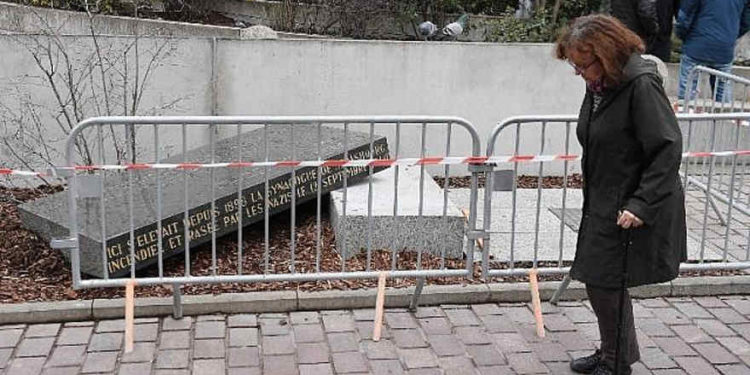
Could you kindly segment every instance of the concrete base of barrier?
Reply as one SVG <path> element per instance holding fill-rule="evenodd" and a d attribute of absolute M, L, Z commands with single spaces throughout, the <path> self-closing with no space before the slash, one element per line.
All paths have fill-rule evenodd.
<path fill-rule="evenodd" d="M 312 310 L 371 309 L 375 307 L 376 289 L 365 289 L 361 290 L 308 292 L 292 291 L 257 292 L 215 295 L 183 296 L 183 312 L 185 316 L 221 313 L 271 313 Z M 118 319 L 124 317 L 124 299 L 95 299 L 97 300 L 12 304 L 0 304 L 0 325 L 111 319 Z M 462 305 L 492 303 L 524 303 L 530 301 L 529 285 L 525 283 L 497 283 L 493 284 L 443 285 L 425 286 L 420 299 L 420 306 L 437 305 Z M 632 288 L 631 295 L 635 298 L 730 295 L 735 294 L 750 295 L 750 275 L 736 276 L 679 278 L 671 282 Z M 135 315 L 140 318 L 172 315 L 172 298 L 136 298 Z M 409 306 L 415 287 L 398 289 L 386 289 L 385 305 L 389 308 L 403 308 Z M 586 298 L 585 285 L 572 281 L 560 300 L 582 300 Z M 543 301 L 549 300 L 561 282 L 539 282 L 540 294 Z M 544 311 L 551 311 L 556 308 L 544 302 Z"/>
<path fill-rule="evenodd" d="M 445 208 L 443 191 L 432 179 L 429 174 L 425 173 L 422 201 L 422 214 L 420 218 L 420 167 L 402 167 L 398 171 L 397 215 L 394 219 L 394 205 L 395 169 L 391 168 L 372 176 L 372 202 L 368 202 L 370 194 L 369 183 L 363 182 L 349 187 L 347 191 L 346 212 L 344 217 L 344 192 L 340 190 L 331 193 L 331 221 L 336 235 L 337 249 L 347 258 L 367 249 L 369 243 L 370 249 L 406 249 L 412 251 L 422 250 L 427 253 L 439 256 L 444 252 L 447 258 L 459 258 L 463 256 L 463 246 L 465 230 L 465 219 L 460 209 L 449 200 Z M 371 215 L 368 215 L 368 207 L 371 207 Z"/>

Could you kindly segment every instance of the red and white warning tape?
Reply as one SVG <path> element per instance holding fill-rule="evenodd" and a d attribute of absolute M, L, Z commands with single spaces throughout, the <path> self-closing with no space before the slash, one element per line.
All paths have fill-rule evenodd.
<path fill-rule="evenodd" d="M 136 170 L 157 169 L 192 170 L 209 168 L 290 167 L 380 167 L 426 165 L 456 165 L 460 164 L 471 165 L 562 161 L 574 161 L 582 159 L 580 155 L 563 154 L 559 155 L 501 155 L 489 157 L 438 157 L 387 159 L 330 160 L 308 161 L 291 161 L 245 162 L 213 163 L 187 163 L 167 164 L 163 163 L 147 164 L 101 165 L 81 165 L 73 167 L 61 167 L 56 169 L 63 170 L 85 171 L 106 170 Z M 750 155 L 750 150 L 740 150 L 736 151 L 696 152 L 687 152 L 682 155 L 683 159 L 694 158 L 702 158 L 714 156 L 723 157 L 737 155 Z M 49 176 L 49 173 L 0 168 L 0 175 L 37 176 Z"/>

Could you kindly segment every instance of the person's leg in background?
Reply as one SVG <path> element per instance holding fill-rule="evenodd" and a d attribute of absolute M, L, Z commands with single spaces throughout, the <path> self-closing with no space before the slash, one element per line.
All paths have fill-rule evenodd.
<path fill-rule="evenodd" d="M 600 288 L 586 285 L 586 290 L 592 307 L 597 317 L 600 333 L 602 358 L 610 370 L 614 369 L 619 311 L 619 305 L 620 289 Z M 624 369 L 623 374 L 629 374 L 629 366 L 640 359 L 640 354 L 635 330 L 631 299 L 626 288 L 623 309 L 623 325 L 624 330 L 621 334 L 620 357 L 621 369 Z"/>
<path fill-rule="evenodd" d="M 713 76 L 710 77 L 710 81 L 712 92 L 715 90 L 714 96 L 716 101 L 719 103 L 728 103 L 732 101 L 733 91 L 732 82 L 723 78 L 719 77 L 717 85 L 716 81 L 717 77 Z M 732 64 L 731 63 L 727 64 L 710 64 L 709 67 L 730 74 L 732 73 Z"/>
<path fill-rule="evenodd" d="M 694 76 L 692 84 L 688 84 L 692 71 L 695 66 L 700 64 L 700 61 L 691 58 L 685 54 L 682 54 L 680 64 L 678 94 L 678 99 L 682 100 L 686 103 L 690 100 L 694 99 L 697 91 L 697 76 Z M 688 87 L 692 91 L 687 101 L 685 94 Z"/>

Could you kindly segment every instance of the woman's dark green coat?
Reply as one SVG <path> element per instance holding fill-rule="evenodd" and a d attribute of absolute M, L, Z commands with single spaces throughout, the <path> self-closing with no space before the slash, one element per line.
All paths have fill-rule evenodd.
<path fill-rule="evenodd" d="M 603 97 L 596 111 L 592 111 L 593 94 L 587 91 L 580 113 L 577 134 L 583 150 L 584 203 L 575 259 L 571 271 L 572 278 L 590 285 L 607 288 L 619 288 L 621 284 L 626 232 L 616 225 L 618 210 L 628 210 L 644 221 L 644 225 L 631 231 L 631 243 L 628 259 L 628 287 L 668 281 L 677 277 L 680 262 L 686 260 L 686 232 L 684 195 L 678 174 L 682 150 L 682 138 L 676 118 L 663 89 L 654 63 L 633 54 L 625 66 L 622 82 L 617 86 L 602 93 Z"/>

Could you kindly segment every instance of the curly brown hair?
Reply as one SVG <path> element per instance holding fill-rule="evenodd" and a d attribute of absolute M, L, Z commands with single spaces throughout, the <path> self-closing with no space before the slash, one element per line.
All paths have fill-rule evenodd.
<path fill-rule="evenodd" d="M 635 53 L 643 53 L 645 49 L 642 39 L 614 17 L 598 14 L 596 15 L 582 16 L 571 21 L 567 28 L 563 30 L 556 41 L 555 54 L 558 59 L 567 60 L 567 52 L 573 49 L 585 53 L 592 53 L 599 61 L 604 72 L 604 80 L 607 85 L 613 86 L 620 83 L 623 73 L 623 68 L 631 55 Z"/>

